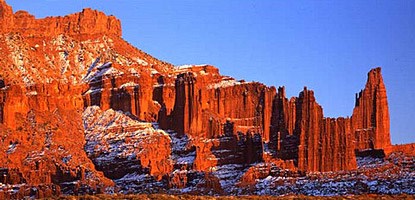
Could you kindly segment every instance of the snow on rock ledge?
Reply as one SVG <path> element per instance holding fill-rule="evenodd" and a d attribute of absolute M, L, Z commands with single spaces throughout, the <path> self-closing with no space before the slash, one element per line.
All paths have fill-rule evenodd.
<path fill-rule="evenodd" d="M 171 153 L 171 140 L 167 133 L 161 130 L 155 130 L 150 123 L 140 122 L 131 118 L 121 111 L 115 111 L 111 109 L 103 111 L 97 106 L 91 106 L 86 108 L 83 114 L 83 120 L 84 124 L 86 141 L 85 150 L 87 154 L 94 162 L 98 170 L 102 170 L 108 178 L 119 179 L 128 174 L 134 172 L 153 175 L 155 179 L 160 180 L 162 176 L 172 171 L 172 162 L 169 157 Z"/>

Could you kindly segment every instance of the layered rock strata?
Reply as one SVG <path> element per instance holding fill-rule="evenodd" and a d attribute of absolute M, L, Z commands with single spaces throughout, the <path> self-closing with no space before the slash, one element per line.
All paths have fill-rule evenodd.
<path fill-rule="evenodd" d="M 313 91 L 306 88 L 297 97 L 287 98 L 284 86 L 277 89 L 255 82 L 248 82 L 221 75 L 218 69 L 209 65 L 174 66 L 159 60 L 132 46 L 122 39 L 120 21 L 114 17 L 89 9 L 63 17 L 52 17 L 38 19 L 23 10 L 15 13 L 4 1 L 0 1 L 0 132 L 2 147 L 0 171 L 4 177 L 2 184 L 26 184 L 25 187 L 44 188 L 45 193 L 57 195 L 61 192 L 69 194 L 101 192 L 119 187 L 127 193 L 128 189 L 141 190 L 144 186 L 153 192 L 190 190 L 218 194 L 240 192 L 236 185 L 244 186 L 256 184 L 256 179 L 266 180 L 268 176 L 283 174 L 290 176 L 300 176 L 307 172 L 317 172 L 351 170 L 357 167 L 355 152 L 381 151 L 388 154 L 394 151 L 410 152 L 413 146 L 391 146 L 387 95 L 380 68 L 370 70 L 365 88 L 356 97 L 356 104 L 351 117 L 325 118 L 322 107 L 317 103 Z M 32 196 L 42 197 L 40 191 Z"/>
<path fill-rule="evenodd" d="M 25 11 L 19 11 L 13 14 L 12 8 L 2 1 L 0 7 L 2 11 L 0 23 L 2 27 L 1 32 L 5 33 L 10 32 L 19 32 L 26 36 L 47 37 L 61 34 L 76 35 L 82 35 L 103 34 L 114 35 L 120 37 L 121 35 L 121 24 L 119 20 L 113 16 L 107 16 L 103 13 L 92 9 L 84 9 L 82 12 L 73 14 L 63 17 L 49 17 L 41 19 L 37 19 L 32 15 Z"/>

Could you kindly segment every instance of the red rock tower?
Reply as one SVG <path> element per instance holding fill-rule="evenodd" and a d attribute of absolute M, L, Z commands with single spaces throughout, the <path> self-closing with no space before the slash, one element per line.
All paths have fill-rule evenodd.
<path fill-rule="evenodd" d="M 390 120 L 386 90 L 383 80 L 380 67 L 371 70 L 368 74 L 368 79 L 365 88 L 360 93 L 356 94 L 356 104 L 353 112 L 352 121 L 352 125 L 355 135 L 356 149 L 361 151 L 362 150 L 387 149 L 391 146 L 390 135 Z"/>
<path fill-rule="evenodd" d="M 177 131 L 180 134 L 184 134 L 186 133 L 196 137 L 202 125 L 200 122 L 201 116 L 200 106 L 201 107 L 199 99 L 201 95 L 196 93 L 198 89 L 196 85 L 196 79 L 192 73 L 178 74 L 175 84 L 176 90 L 176 96 L 173 113 L 173 129 Z"/>
<path fill-rule="evenodd" d="M 274 102 L 273 116 L 272 121 L 271 141 L 277 143 L 270 145 L 277 151 L 277 157 L 286 160 L 297 159 L 297 166 L 300 171 L 334 171 L 355 169 L 357 165 L 354 150 L 354 138 L 351 129 L 351 122 L 349 118 L 325 118 L 323 115 L 323 110 L 316 100 L 313 91 L 306 88 L 301 92 L 298 98 L 294 98 L 289 101 L 285 97 L 285 93 L 284 88 L 280 88 Z"/>

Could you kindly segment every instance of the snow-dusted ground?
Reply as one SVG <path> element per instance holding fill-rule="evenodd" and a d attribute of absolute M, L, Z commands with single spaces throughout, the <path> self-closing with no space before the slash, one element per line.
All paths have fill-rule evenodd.
<path fill-rule="evenodd" d="M 239 181 L 240 179 L 246 171 L 246 169 L 244 166 L 237 164 L 226 164 L 228 165 L 217 166 L 213 172 L 213 176 L 214 175 L 220 179 L 220 183 L 225 192 L 229 194 L 237 194 L 241 192 L 239 188 L 235 185 L 240 182 Z"/>
<path fill-rule="evenodd" d="M 366 157 L 357 157 L 358 169 L 353 171 L 345 172 L 312 173 L 302 177 L 275 177 L 269 176 L 263 179 L 257 180 L 256 189 L 255 194 L 262 195 L 272 195 L 299 194 L 317 196 L 333 196 L 353 194 L 415 194 L 415 158 L 406 159 L 408 165 L 405 166 L 398 164 L 405 159 L 402 155 L 392 155 L 386 159 Z"/>
<path fill-rule="evenodd" d="M 111 109 L 103 111 L 97 106 L 93 106 L 86 108 L 83 115 L 86 143 L 84 148 L 87 154 L 93 161 L 97 168 L 107 173 L 106 175 L 114 179 L 117 183 L 126 182 L 131 182 L 132 178 L 149 172 L 147 167 L 151 167 L 151 163 L 146 163 L 144 167 L 142 161 L 153 152 L 149 149 L 145 145 L 157 145 L 161 137 L 168 137 L 167 133 L 160 129 L 156 130 L 151 123 L 141 122 L 131 118 L 125 113 L 119 111 L 115 111 Z"/>

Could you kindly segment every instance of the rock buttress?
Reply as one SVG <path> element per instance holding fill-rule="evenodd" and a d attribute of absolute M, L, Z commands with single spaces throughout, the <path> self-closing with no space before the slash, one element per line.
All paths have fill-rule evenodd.
<path fill-rule="evenodd" d="M 175 84 L 175 91 L 176 93 L 175 98 L 175 102 L 172 114 L 172 128 L 180 134 L 188 134 L 192 136 L 202 136 L 197 133 L 200 133 L 202 125 L 201 121 L 202 117 L 201 106 L 201 91 L 196 83 L 196 79 L 190 71 L 186 73 L 180 74 L 177 77 Z"/>
<path fill-rule="evenodd" d="M 300 171 L 329 171 L 348 170 L 356 168 L 356 162 L 354 152 L 354 140 L 351 129 L 351 121 L 347 118 L 342 118 L 332 119 L 323 117 L 323 108 L 315 101 L 314 92 L 306 88 L 300 94 L 298 98 L 293 98 L 289 101 L 285 96 L 285 91 L 282 86 L 275 97 L 273 107 L 273 112 L 271 124 L 270 147 L 272 152 L 275 152 L 276 157 L 285 160 L 295 160 L 297 166 Z"/>
<path fill-rule="evenodd" d="M 381 73 L 381 68 L 376 68 L 369 71 L 367 82 L 365 88 L 360 93 L 356 94 L 356 103 L 352 117 L 352 127 L 354 131 L 356 143 L 356 149 L 360 151 L 362 150 L 377 149 L 389 149 L 391 145 L 390 134 L 390 120 L 386 90 Z"/>

